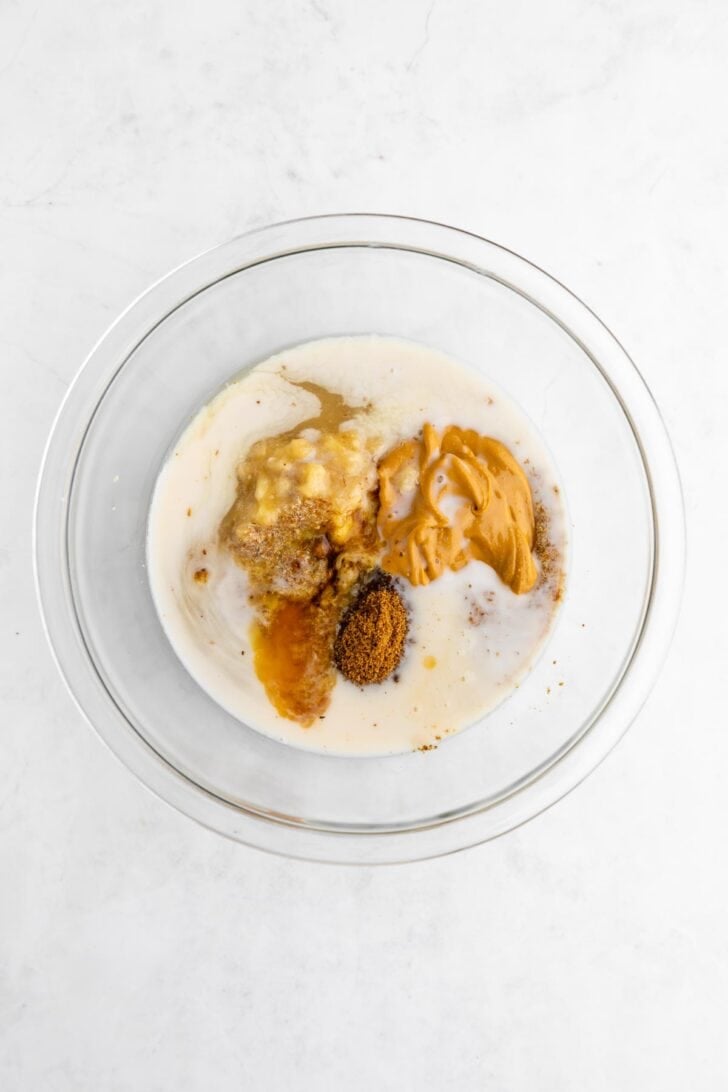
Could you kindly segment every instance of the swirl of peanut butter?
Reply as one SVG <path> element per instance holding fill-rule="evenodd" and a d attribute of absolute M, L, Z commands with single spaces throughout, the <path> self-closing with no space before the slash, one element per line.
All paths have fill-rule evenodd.
<path fill-rule="evenodd" d="M 447 568 L 459 570 L 472 560 L 484 561 L 517 595 L 530 591 L 538 576 L 532 552 L 534 543 L 534 512 L 530 486 L 525 473 L 510 451 L 499 441 L 453 425 L 440 431 L 425 423 L 421 437 L 405 440 L 385 455 L 379 465 L 380 506 L 377 519 L 378 529 L 386 547 L 381 566 L 388 572 L 407 578 L 413 585 L 424 585 L 438 578 Z"/>

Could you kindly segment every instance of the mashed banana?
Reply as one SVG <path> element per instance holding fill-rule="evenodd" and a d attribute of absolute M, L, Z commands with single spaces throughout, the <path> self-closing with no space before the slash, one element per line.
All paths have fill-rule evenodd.
<path fill-rule="evenodd" d="M 221 526 L 221 541 L 249 574 L 255 593 L 271 592 L 296 601 L 308 600 L 321 590 L 329 578 L 333 555 L 337 555 L 339 570 L 361 552 L 369 553 L 376 538 L 375 517 L 376 465 L 367 441 L 360 431 L 352 428 L 336 432 L 307 429 L 307 437 L 286 435 L 264 439 L 254 445 L 238 468 L 238 489 L 236 499 Z"/>

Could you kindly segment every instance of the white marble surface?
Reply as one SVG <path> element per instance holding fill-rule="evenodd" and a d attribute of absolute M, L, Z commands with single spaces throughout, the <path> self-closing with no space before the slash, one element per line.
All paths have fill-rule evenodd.
<path fill-rule="evenodd" d="M 725 364 L 728 20 L 721 0 L 515 0 L 511 3 L 212 0 L 208 2 L 3 0 L 0 11 L 0 333 L 3 403 L 0 545 L 0 1088 L 5 1092 L 402 1089 L 519 1092 L 716 1090 L 728 1073 L 728 976 L 726 851 L 728 734 L 723 690 L 728 652 L 723 554 L 728 530 L 723 492 L 728 374 Z M 645 372 L 671 428 L 686 487 L 690 550 L 685 606 L 667 669 L 640 719 L 617 750 L 584 785 L 539 820 L 494 844 L 448 859 L 414 866 L 357 871 L 287 862 L 227 843 L 158 802 L 119 766 L 78 716 L 56 675 L 43 640 L 34 600 L 30 556 L 31 500 L 42 445 L 61 396 L 81 359 L 115 314 L 152 280 L 190 255 L 250 226 L 297 215 L 351 209 L 404 212 L 466 226 L 530 256 L 579 292 L 616 331 Z"/>

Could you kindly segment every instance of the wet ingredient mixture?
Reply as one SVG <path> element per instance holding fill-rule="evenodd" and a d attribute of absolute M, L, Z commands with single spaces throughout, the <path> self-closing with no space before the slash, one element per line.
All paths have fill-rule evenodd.
<path fill-rule="evenodd" d="M 549 631 L 563 589 L 565 520 L 558 481 L 540 439 L 518 408 L 476 372 L 420 345 L 387 338 L 359 337 L 311 342 L 267 360 L 224 390 L 192 421 L 160 474 L 153 499 L 147 553 L 151 585 L 160 618 L 184 664 L 207 691 L 238 718 L 273 737 L 301 747 L 347 754 L 387 754 L 405 750 L 428 750 L 497 705 L 524 678 Z"/>
<path fill-rule="evenodd" d="M 377 461 L 374 453 L 381 444 L 377 438 L 366 440 L 351 422 L 361 410 L 348 406 L 340 395 L 309 383 L 320 401 L 321 411 L 301 428 L 256 443 L 239 466 L 237 498 L 221 524 L 220 542 L 247 572 L 251 583 L 250 599 L 259 614 L 252 630 L 255 669 L 278 713 L 308 727 L 326 711 L 336 679 L 335 667 L 354 684 L 381 683 L 400 663 L 407 630 L 407 609 L 391 578 L 371 577 L 381 556 L 381 568 L 415 586 L 437 580 L 447 568 L 457 571 L 474 561 L 488 564 L 516 595 L 527 594 L 539 576 L 533 554 L 535 526 L 531 489 L 523 469 L 503 443 L 452 424 L 441 431 L 426 422 L 419 436 L 398 444 Z"/>

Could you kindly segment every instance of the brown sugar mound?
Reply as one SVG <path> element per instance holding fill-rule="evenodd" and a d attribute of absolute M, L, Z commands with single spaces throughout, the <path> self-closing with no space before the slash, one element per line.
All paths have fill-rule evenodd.
<path fill-rule="evenodd" d="M 334 646 L 334 662 L 343 675 L 357 685 L 381 683 L 397 668 L 402 658 L 409 625 L 407 611 L 403 600 L 393 581 L 383 574 L 378 574 L 364 586 L 355 600 L 345 613 Z"/>

